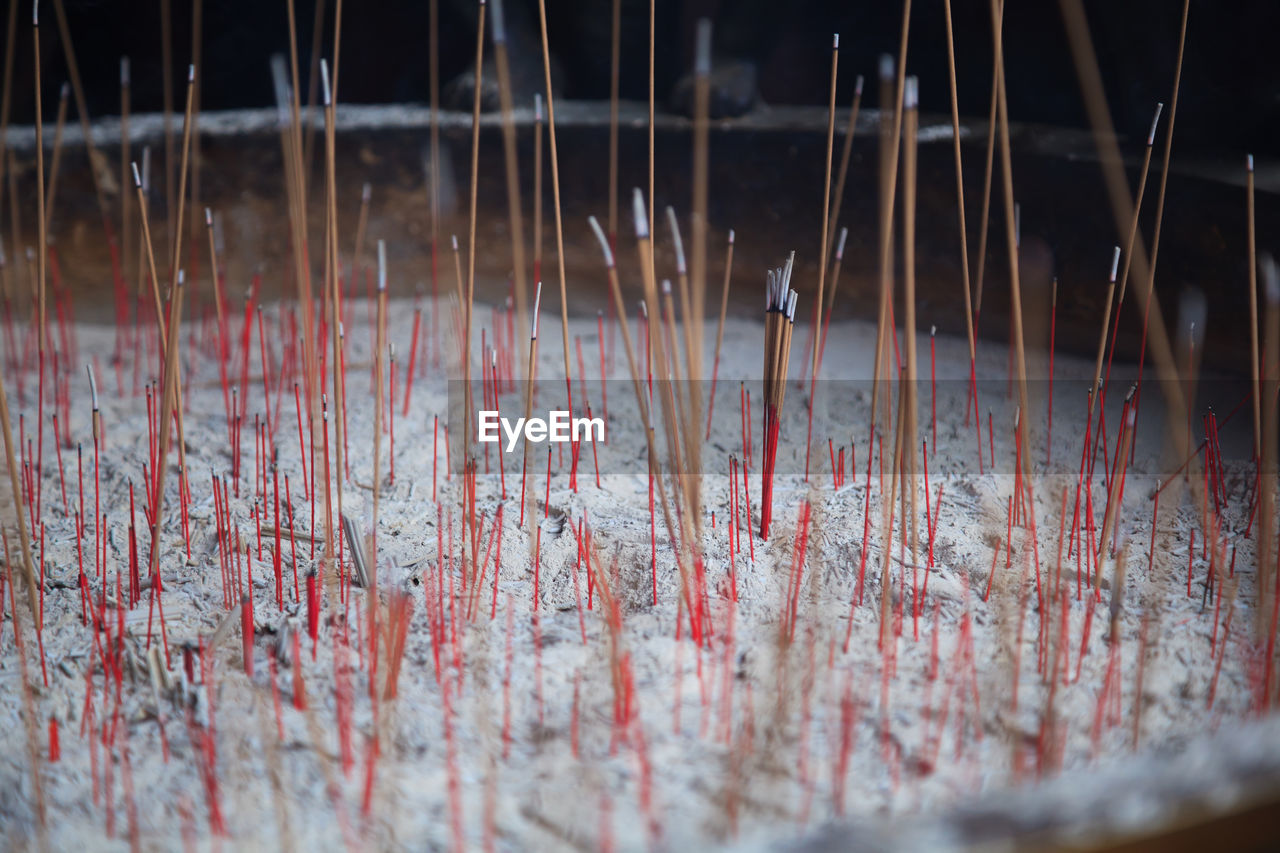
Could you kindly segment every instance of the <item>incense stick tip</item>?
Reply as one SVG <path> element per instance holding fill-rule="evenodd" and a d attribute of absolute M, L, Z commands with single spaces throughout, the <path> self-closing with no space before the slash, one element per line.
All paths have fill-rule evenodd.
<path fill-rule="evenodd" d="M 615 263 L 613 254 L 608 241 L 596 217 L 593 215 L 588 217 L 588 222 L 591 228 L 594 233 L 604 255 L 606 266 L 609 269 L 613 269 Z"/>
<path fill-rule="evenodd" d="M 842 260 L 844 250 L 848 233 L 847 227 L 842 227 L 838 241 L 835 256 L 836 260 Z"/>
<path fill-rule="evenodd" d="M 331 105 L 331 97 L 328 66 L 327 62 L 324 58 L 320 58 L 320 67 L 322 82 L 322 105 L 327 108 Z"/>
<path fill-rule="evenodd" d="M 666 209 L 666 214 L 672 233 L 676 257 L 677 269 L 678 274 L 682 275 L 686 274 L 687 270 L 682 240 L 675 212 L 673 207 L 669 205 Z"/>
<path fill-rule="evenodd" d="M 492 38 L 495 45 L 506 43 L 505 18 L 501 0 L 493 0 L 491 17 L 492 21 Z M 481 0 L 480 5 L 485 5 L 484 0 Z"/>
<path fill-rule="evenodd" d="M 208 227 L 212 227 L 213 223 L 213 217 L 211 209 L 207 206 L 205 209 L 205 222 Z"/>
<path fill-rule="evenodd" d="M 61 86 L 60 91 L 60 99 L 64 101 L 69 97 L 71 89 L 69 81 L 64 81 Z"/>
<path fill-rule="evenodd" d="M 92 409 L 96 413 L 99 409 L 99 405 L 96 381 L 92 365 L 90 362 L 86 367 L 90 389 Z"/>
<path fill-rule="evenodd" d="M 188 84 L 193 84 L 195 80 L 196 71 L 194 63 L 188 65 L 187 80 Z"/>
<path fill-rule="evenodd" d="M 1163 103 L 1158 101 L 1152 121 L 1147 140 L 1147 147 L 1153 146 L 1157 125 L 1163 109 Z"/>
<path fill-rule="evenodd" d="M 735 233 L 734 229 L 730 229 L 728 233 L 728 243 L 733 246 L 735 239 Z"/>
<path fill-rule="evenodd" d="M 543 122 L 543 102 L 541 93 L 535 93 L 534 98 L 534 114 L 535 122 Z"/>
<path fill-rule="evenodd" d="M 1280 274 L 1278 274 L 1274 257 L 1269 253 L 1264 253 L 1260 261 L 1262 269 L 1267 303 L 1270 307 L 1280 304 Z"/>
<path fill-rule="evenodd" d="M 636 236 L 638 240 L 646 240 L 650 237 L 643 194 L 639 188 L 633 188 L 633 217 L 635 221 Z"/>
<path fill-rule="evenodd" d="M 126 87 L 130 85 L 131 76 L 130 71 L 130 61 L 128 56 L 122 56 L 120 59 L 120 82 L 122 87 Z"/>
<path fill-rule="evenodd" d="M 1248 172 L 1252 173 L 1254 170 L 1254 159 L 1252 154 L 1246 154 L 1246 167 Z"/>
<path fill-rule="evenodd" d="M 882 81 L 887 81 L 892 79 L 894 75 L 894 61 L 892 55 L 887 54 L 881 54 L 879 62 L 879 75 Z"/>
<path fill-rule="evenodd" d="M 863 75 L 859 74 L 856 78 L 855 83 L 855 96 L 860 97 L 863 91 L 864 79 Z"/>
<path fill-rule="evenodd" d="M 1118 265 L 1121 253 L 1121 248 L 1115 245 L 1114 250 L 1109 279 L 1110 283 L 1114 285 L 1116 281 Z"/>
<path fill-rule="evenodd" d="M 913 75 L 906 77 L 904 85 L 904 109 L 916 109 L 918 105 L 918 78 Z"/>
<path fill-rule="evenodd" d="M 542 285 L 542 281 L 539 280 L 536 287 L 535 300 L 532 317 L 531 340 L 536 340 L 537 336 L 538 325 Z"/>
<path fill-rule="evenodd" d="M 377 243 L 378 273 L 378 281 L 377 285 L 379 293 L 385 293 L 387 286 L 386 263 L 386 249 L 385 240 L 379 239 Z"/>
<path fill-rule="evenodd" d="M 832 50 L 839 50 L 839 33 L 834 33 L 833 37 Z"/>
<path fill-rule="evenodd" d="M 707 18 L 700 18 L 697 23 L 695 57 L 695 75 L 706 76 L 710 74 L 711 66 L 711 21 Z"/>
<path fill-rule="evenodd" d="M 33 27 L 39 27 L 39 0 L 34 0 L 33 5 Z"/>
<path fill-rule="evenodd" d="M 139 171 L 138 165 L 135 160 L 131 165 L 134 182 L 136 188 L 141 189 L 142 187 L 142 180 Z"/>

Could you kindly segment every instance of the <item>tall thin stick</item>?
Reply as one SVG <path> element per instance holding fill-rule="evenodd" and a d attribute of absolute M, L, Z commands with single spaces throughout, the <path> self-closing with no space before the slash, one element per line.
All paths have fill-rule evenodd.
<path fill-rule="evenodd" d="M 976 347 L 973 318 L 966 222 L 964 186 L 960 136 L 954 41 L 951 0 L 944 0 L 949 87 L 957 194 L 957 206 L 963 289 L 965 308 L 966 331 L 971 365 L 976 362 Z"/>
<path fill-rule="evenodd" d="M 572 411 L 571 357 L 570 353 L 567 308 L 565 264 L 565 250 L 563 236 L 554 105 L 554 97 L 551 84 L 551 72 L 546 13 L 546 0 L 539 0 L 539 13 L 547 107 L 548 129 L 557 248 L 565 377 L 569 408 Z"/>
<path fill-rule="evenodd" d="M 812 431 L 812 417 L 815 407 L 816 383 L 822 334 L 822 323 L 821 308 L 825 291 L 828 249 L 830 239 L 829 228 L 831 196 L 831 182 L 834 136 L 836 87 L 839 52 L 839 33 L 833 35 L 824 178 L 822 193 L 822 223 L 820 235 L 819 274 L 814 316 L 813 344 L 811 358 L 809 413 L 809 425 L 806 441 L 805 477 L 807 482 L 809 471 L 809 460 Z"/>
<path fill-rule="evenodd" d="M 471 378 L 471 335 L 475 286 L 475 274 L 480 113 L 486 8 L 485 0 L 479 0 L 479 7 L 476 39 L 472 123 L 467 291 L 463 307 L 463 338 L 461 352 L 464 400 L 463 429 L 461 439 L 461 458 L 465 461 L 469 459 L 472 440 L 471 431 L 472 397 Z M 495 36 L 499 35 L 500 21 L 495 27 Z"/>
<path fill-rule="evenodd" d="M 730 229 L 728 233 L 724 278 L 722 288 L 722 295 L 713 367 L 712 379 L 709 397 L 707 422 L 705 437 L 709 440 L 711 427 L 711 420 L 714 409 L 715 392 L 726 316 L 730 282 L 732 274 L 734 243 L 734 230 Z"/>
<path fill-rule="evenodd" d="M 502 0 L 493 0 L 492 33 L 499 84 L 508 204 L 508 216 L 510 221 L 518 332 L 523 336 L 527 328 L 527 289 L 522 210 L 520 192 L 516 134 L 514 118 L 508 55 Z"/>

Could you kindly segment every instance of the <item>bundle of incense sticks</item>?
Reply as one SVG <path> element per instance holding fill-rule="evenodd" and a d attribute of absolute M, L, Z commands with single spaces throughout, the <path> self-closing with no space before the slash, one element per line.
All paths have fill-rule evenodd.
<path fill-rule="evenodd" d="M 779 415 L 785 397 L 791 340 L 798 293 L 789 288 L 794 259 L 794 251 L 789 255 L 784 267 L 768 271 L 766 279 L 766 300 L 763 393 L 765 404 L 763 427 L 765 445 L 761 471 L 761 538 L 767 540 L 771 520 L 773 479 L 780 422 Z"/>

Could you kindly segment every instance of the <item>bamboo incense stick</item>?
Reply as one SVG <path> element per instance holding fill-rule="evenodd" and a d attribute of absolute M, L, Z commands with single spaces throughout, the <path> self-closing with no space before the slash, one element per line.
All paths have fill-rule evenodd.
<path fill-rule="evenodd" d="M 57 184 L 61 162 L 62 146 L 69 92 L 69 86 L 65 81 L 60 91 L 59 105 L 56 117 L 54 143 L 49 171 L 49 176 L 45 193 L 45 224 L 46 234 L 50 230 L 53 220 L 53 203 L 56 196 Z"/>
<path fill-rule="evenodd" d="M 467 290 L 463 307 L 462 373 L 464 397 L 463 429 L 461 438 L 462 458 L 468 460 L 471 454 L 472 437 L 471 428 L 473 394 L 471 384 L 471 342 L 475 281 L 476 238 L 480 113 L 486 6 L 485 0 L 479 0 L 479 4 L 475 56 L 471 150 L 470 195 Z M 495 36 L 501 34 L 495 28 Z M 566 365 L 568 360 L 566 342 Z"/>
<path fill-rule="evenodd" d="M 525 247 L 519 177 L 516 133 L 502 0 L 493 0 L 492 34 L 499 85 L 508 205 L 508 216 L 510 224 L 518 331 L 522 337 L 528 327 L 527 288 L 525 258 Z"/>
<path fill-rule="evenodd" d="M 976 360 L 976 346 L 973 322 L 973 303 L 971 293 L 963 172 L 961 150 L 954 39 L 951 0 L 944 0 L 948 72 L 952 125 L 953 149 L 956 176 L 958 225 L 961 250 L 961 276 L 965 306 L 966 331 L 971 367 Z"/>
<path fill-rule="evenodd" d="M 722 294 L 714 358 L 712 378 L 708 402 L 708 412 L 705 438 L 710 439 L 711 422 L 714 409 L 715 392 L 726 316 L 730 282 L 732 274 L 734 242 L 734 230 L 730 229 L 728 233 L 725 267 L 722 289 Z"/>
<path fill-rule="evenodd" d="M 997 137 L 998 71 L 993 62 L 987 126 L 987 140 L 984 171 L 982 205 L 981 209 L 977 253 L 973 310 L 975 328 L 980 319 L 987 249 L 992 181 L 993 183 L 995 145 Z M 1003 26 L 1004 0 L 999 0 L 999 31 L 1002 38 Z"/>
<path fill-rule="evenodd" d="M 839 53 L 839 34 L 833 34 L 831 60 L 830 91 L 829 97 L 824 178 L 822 193 L 822 207 L 819 260 L 819 274 L 814 316 L 813 344 L 811 358 L 809 408 L 809 425 L 806 441 L 805 480 L 809 475 L 809 459 L 812 434 L 812 416 L 816 405 L 817 375 L 819 367 L 819 354 L 821 349 L 822 327 L 821 307 L 824 303 L 828 249 L 830 239 L 829 228 L 831 197 L 831 178 L 834 140 L 836 87 Z M 907 0 L 908 8 L 911 0 Z"/>
<path fill-rule="evenodd" d="M 916 328 L 915 281 L 915 232 L 918 118 L 918 83 L 916 77 L 907 77 L 902 108 L 905 114 L 903 151 L 904 155 L 903 235 L 904 253 L 904 319 L 906 362 L 906 385 L 899 395 L 900 405 L 904 394 L 906 398 L 905 434 L 901 446 L 909 455 L 909 462 L 904 473 L 908 474 L 904 488 L 904 498 L 909 487 L 910 491 L 909 505 L 910 521 L 909 558 L 914 565 L 918 551 L 917 506 L 917 456 L 915 452 L 918 442 L 918 380 Z M 905 536 L 908 519 L 904 516 L 903 527 Z"/>
<path fill-rule="evenodd" d="M 859 74 L 856 78 L 854 95 L 845 131 L 839 168 L 833 194 L 831 207 L 833 214 L 830 218 L 826 245 L 831 246 L 835 243 L 835 230 L 840 218 L 840 212 L 842 208 L 848 168 L 859 115 L 864 83 L 863 75 Z"/>

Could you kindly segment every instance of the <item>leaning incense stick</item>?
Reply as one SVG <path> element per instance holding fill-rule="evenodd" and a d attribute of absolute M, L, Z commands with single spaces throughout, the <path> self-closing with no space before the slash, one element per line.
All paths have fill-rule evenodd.
<path fill-rule="evenodd" d="M 839 167 L 831 204 L 832 215 L 828 226 L 827 243 L 828 247 L 833 246 L 835 239 L 835 229 L 839 221 L 842 208 L 848 168 L 859 114 L 864 82 L 863 75 L 859 74 L 855 81 L 855 90 L 846 128 Z"/>
<path fill-rule="evenodd" d="M 944 5 L 953 144 L 956 177 L 958 222 L 961 257 L 962 282 L 965 307 L 966 330 L 971 366 L 976 362 L 976 345 L 973 324 L 973 306 L 971 290 L 966 223 L 964 187 L 960 135 L 954 40 L 951 0 L 944 0 Z"/>
<path fill-rule="evenodd" d="M 1101 389 L 1103 359 L 1107 342 L 1107 331 L 1114 302 L 1118 262 L 1121 254 L 1120 246 L 1114 248 L 1101 329 L 1102 327 L 1095 364 L 1094 378 L 1089 390 L 1089 406 L 1087 423 L 1091 423 L 1097 398 Z"/>
<path fill-rule="evenodd" d="M 97 166 L 99 158 L 90 128 L 90 120 L 80 76 L 73 43 L 72 43 L 62 0 L 54 0 L 55 19 L 58 27 L 70 84 L 76 102 L 78 115 L 96 198 L 103 221 L 109 228 L 110 218 L 109 210 Z"/>
<path fill-rule="evenodd" d="M 991 195 L 994 171 L 995 146 L 997 139 L 998 69 L 993 65 L 990 90 L 983 186 L 982 205 L 980 216 L 979 235 L 976 251 L 977 259 L 974 280 L 975 287 L 973 309 L 975 327 L 980 320 L 987 250 Z M 999 33 L 1003 33 L 1004 0 L 999 0 Z"/>
<path fill-rule="evenodd" d="M 835 108 L 836 86 L 839 52 L 839 34 L 833 35 L 832 50 L 824 179 L 822 195 L 822 226 L 820 234 L 819 271 L 816 306 L 823 306 L 826 281 L 827 256 L 830 239 L 829 228 L 831 197 L 831 180 L 835 119 Z M 812 411 L 818 368 L 818 357 L 821 344 L 821 329 L 820 324 L 814 329 L 811 362 L 810 393 L 810 408 Z M 808 447 L 806 453 L 806 479 L 808 466 Z"/>
<path fill-rule="evenodd" d="M 61 162 L 62 148 L 69 92 L 69 85 L 64 83 L 60 91 L 59 105 L 56 117 L 54 143 L 50 165 L 47 186 L 45 193 L 45 225 L 46 233 L 50 230 L 53 222 L 54 203 Z"/>

